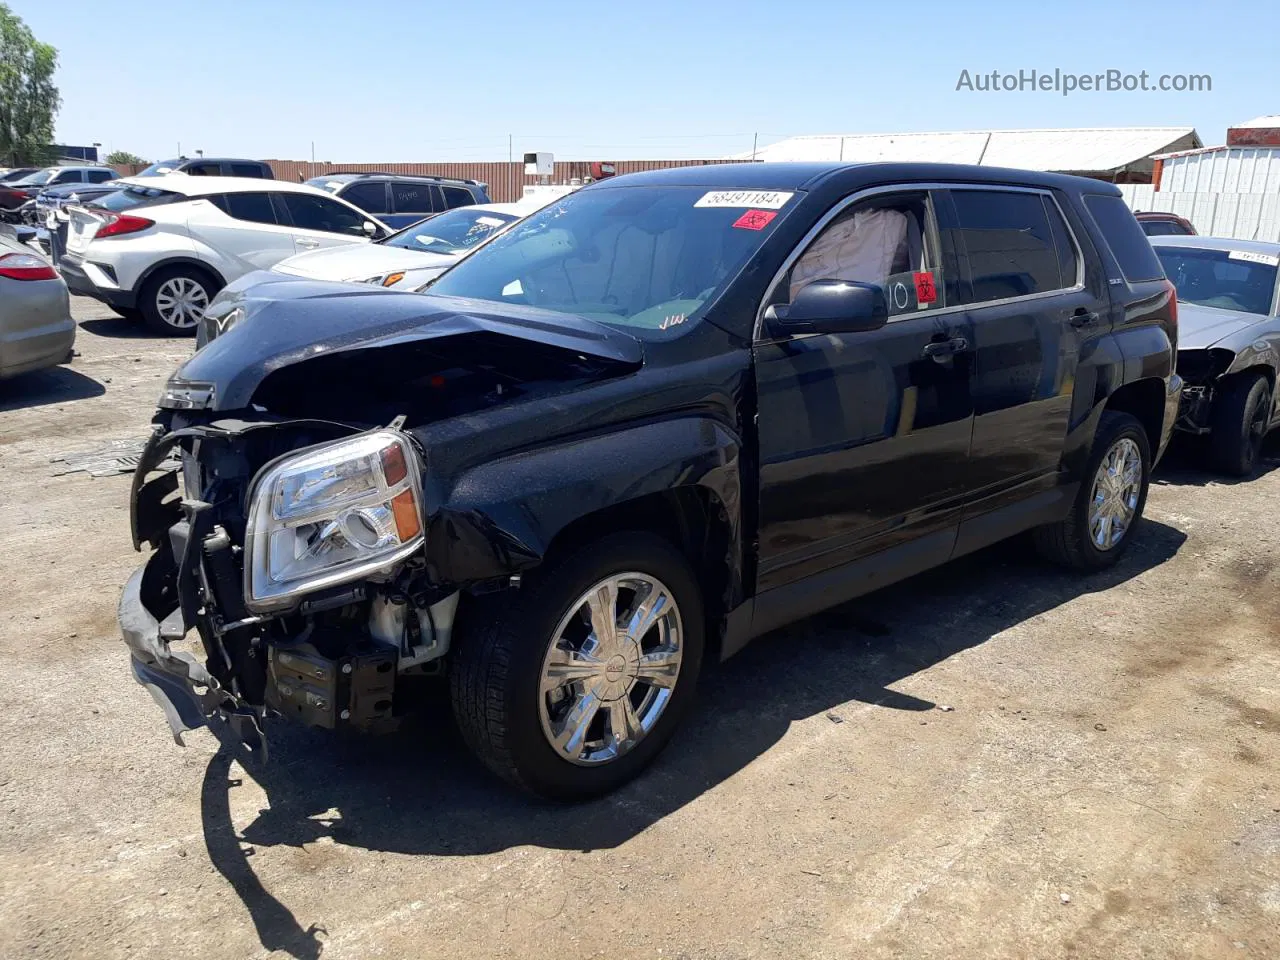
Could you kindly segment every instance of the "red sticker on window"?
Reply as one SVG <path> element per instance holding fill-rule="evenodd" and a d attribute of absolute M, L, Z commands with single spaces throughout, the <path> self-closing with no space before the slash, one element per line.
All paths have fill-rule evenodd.
<path fill-rule="evenodd" d="M 928 272 L 914 272 L 913 278 L 917 296 L 917 301 L 922 304 L 935 302 L 938 298 L 932 274 Z"/>
<path fill-rule="evenodd" d="M 769 210 L 756 210 L 752 209 L 741 215 L 732 225 L 735 228 L 760 231 L 777 216 L 777 211 Z"/>

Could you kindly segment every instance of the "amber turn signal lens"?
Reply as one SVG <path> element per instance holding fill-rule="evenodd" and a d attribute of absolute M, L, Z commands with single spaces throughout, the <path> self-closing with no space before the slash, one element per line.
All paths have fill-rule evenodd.
<path fill-rule="evenodd" d="M 388 486 L 393 487 L 404 479 L 407 474 L 407 466 L 405 461 L 403 448 L 398 444 L 392 444 L 381 451 L 381 458 L 385 480 Z"/>
<path fill-rule="evenodd" d="M 406 542 L 417 536 L 421 530 L 421 526 L 412 490 L 405 490 L 393 498 L 391 504 L 398 534 L 401 542 Z"/>
<path fill-rule="evenodd" d="M 382 287 L 390 287 L 402 280 L 405 276 L 405 272 L 396 272 L 387 275 L 382 282 Z"/>

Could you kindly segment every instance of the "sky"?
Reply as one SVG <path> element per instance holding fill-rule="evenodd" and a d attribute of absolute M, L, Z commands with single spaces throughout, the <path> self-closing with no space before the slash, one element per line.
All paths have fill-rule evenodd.
<path fill-rule="evenodd" d="M 1206 144 L 1222 143 L 1227 125 L 1280 111 L 1280 6 L 1273 0 L 1219 2 L 1079 0 L 1068 5 L 1003 0 L 866 4 L 849 0 L 644 0 L 640 3 L 437 2 L 433 0 L 224 0 L 215 4 L 131 0 L 124 6 L 77 0 L 5 0 L 36 34 L 59 50 L 57 138 L 64 143 L 128 150 L 150 161 L 193 152 L 270 159 L 311 159 L 336 163 L 506 160 L 510 151 L 550 150 L 561 160 L 724 157 L 795 135 L 1098 126 L 1195 126 Z M 1209 74 L 1211 92 L 985 92 L 955 89 L 963 69 L 971 75 L 1054 69 L 1072 73 Z"/>

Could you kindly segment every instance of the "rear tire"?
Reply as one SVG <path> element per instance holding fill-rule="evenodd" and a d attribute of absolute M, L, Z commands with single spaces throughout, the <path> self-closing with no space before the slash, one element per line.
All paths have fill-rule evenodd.
<path fill-rule="evenodd" d="M 613 534 L 552 561 L 525 577 L 521 588 L 479 598 L 463 608 L 450 666 L 451 702 L 464 741 L 491 770 L 513 784 L 545 798 L 562 801 L 582 800 L 614 790 L 640 773 L 666 744 L 692 700 L 704 649 L 703 605 L 696 577 L 686 558 L 665 539 L 639 531 Z M 595 622 L 584 615 L 584 601 L 601 597 L 597 589 L 613 579 L 648 578 L 670 599 L 651 627 L 618 631 L 618 646 L 600 653 Z M 613 623 L 628 622 L 642 598 L 662 596 L 658 591 L 629 593 L 625 586 L 612 592 Z M 630 659 L 620 651 L 637 631 Z M 641 679 L 646 672 L 661 678 L 655 684 Z"/>
<path fill-rule="evenodd" d="M 154 332 L 167 336 L 195 336 L 205 310 L 220 288 L 210 274 L 196 267 L 182 265 L 161 270 L 148 279 L 139 292 L 138 308 L 145 323 Z"/>
<path fill-rule="evenodd" d="M 1146 432 L 1140 422 L 1130 414 L 1116 411 L 1104 411 L 1101 416 L 1088 462 L 1078 493 L 1063 521 L 1034 529 L 1033 539 L 1040 554 L 1058 565 L 1085 572 L 1097 571 L 1115 564 L 1127 548 L 1140 524 L 1148 490 L 1151 467 L 1151 454 Z M 1138 473 L 1136 484 L 1124 483 L 1124 466 L 1135 461 Z M 1121 532 L 1117 537 L 1113 525 L 1121 515 L 1126 518 Z M 1112 467 L 1121 467 L 1121 473 L 1113 473 Z"/>
<path fill-rule="evenodd" d="M 1267 377 L 1259 372 L 1243 374 L 1227 379 L 1215 398 L 1211 415 L 1209 442 L 1209 456 L 1211 464 L 1217 469 L 1232 476 L 1244 477 L 1252 473 L 1257 463 L 1270 419 L 1272 403 L 1272 390 Z"/>

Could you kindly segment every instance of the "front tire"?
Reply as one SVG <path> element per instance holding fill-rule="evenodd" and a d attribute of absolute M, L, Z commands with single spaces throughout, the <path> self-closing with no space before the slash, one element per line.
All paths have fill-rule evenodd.
<path fill-rule="evenodd" d="M 648 533 L 628 532 L 611 535 L 550 562 L 524 578 L 523 586 L 497 598 L 480 597 L 466 609 L 451 663 L 451 697 L 456 720 L 466 743 L 492 771 L 538 796 L 561 801 L 582 800 L 614 790 L 640 773 L 666 744 L 692 700 L 704 649 L 703 604 L 696 577 L 686 558 L 666 540 Z"/>
<path fill-rule="evenodd" d="M 195 336 L 206 309 L 219 288 L 206 272 L 190 266 L 179 266 L 161 270 L 147 280 L 140 292 L 138 306 L 145 324 L 154 332 L 168 336 Z"/>
<path fill-rule="evenodd" d="M 1271 417 L 1272 405 L 1272 390 L 1267 377 L 1260 372 L 1242 374 L 1229 379 L 1219 388 L 1212 410 L 1209 441 L 1209 454 L 1212 465 L 1219 470 L 1230 475 L 1241 477 L 1250 475 L 1256 466 Z"/>
<path fill-rule="evenodd" d="M 1129 545 L 1140 522 L 1148 491 L 1151 468 L 1151 454 L 1146 432 L 1140 422 L 1130 414 L 1109 410 L 1102 413 L 1080 489 L 1063 521 L 1034 529 L 1033 537 L 1039 552 L 1048 559 L 1062 566 L 1085 572 L 1100 570 L 1115 564 Z"/>

